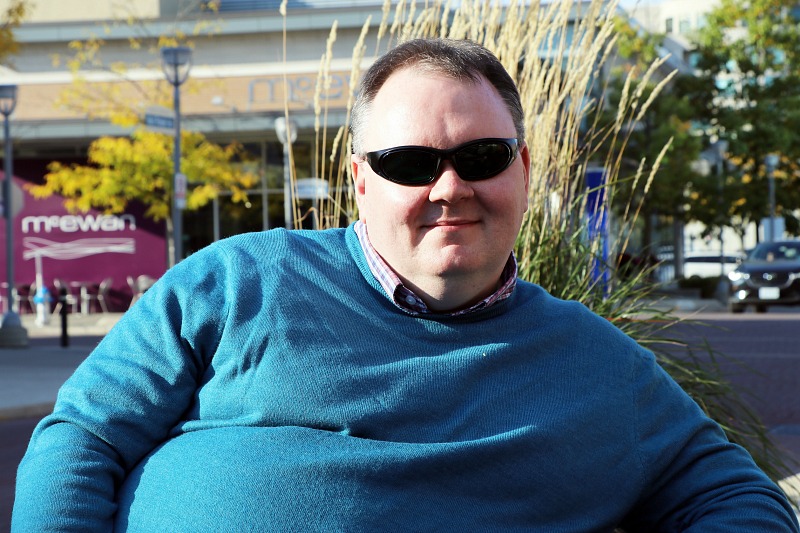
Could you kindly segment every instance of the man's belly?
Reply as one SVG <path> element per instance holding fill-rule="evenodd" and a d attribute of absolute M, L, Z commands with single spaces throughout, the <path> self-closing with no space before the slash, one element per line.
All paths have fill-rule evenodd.
<path fill-rule="evenodd" d="M 585 494 L 589 487 L 571 480 L 564 485 L 547 470 L 559 470 L 561 466 L 538 461 L 539 471 L 532 467 L 536 436 L 522 431 L 474 441 L 450 443 L 400 443 L 369 440 L 327 431 L 296 427 L 263 428 L 255 427 L 227 427 L 186 433 L 165 443 L 134 468 L 119 491 L 116 531 L 146 532 L 291 531 L 536 531 L 536 526 L 549 525 L 541 531 L 571 531 L 554 526 L 561 520 L 582 524 L 572 513 L 581 513 L 581 502 L 598 496 Z M 498 526 L 486 529 L 478 524 Z"/>

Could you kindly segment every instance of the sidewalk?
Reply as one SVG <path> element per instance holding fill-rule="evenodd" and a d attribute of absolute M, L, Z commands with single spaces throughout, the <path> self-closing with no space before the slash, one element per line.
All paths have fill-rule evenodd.
<path fill-rule="evenodd" d="M 722 303 L 715 299 L 702 299 L 684 296 L 667 296 L 663 297 L 656 297 L 652 303 L 652 307 L 658 309 L 681 314 L 694 313 L 718 313 L 727 312 L 727 307 Z"/>
<path fill-rule="evenodd" d="M 727 294 L 712 298 L 701 298 L 699 289 L 693 289 L 679 288 L 675 281 L 653 290 L 645 299 L 650 301 L 650 306 L 655 309 L 679 314 L 702 313 L 728 313 L 726 298 Z"/>
<path fill-rule="evenodd" d="M 102 338 L 121 317 L 121 312 L 108 314 L 68 314 L 67 328 L 69 343 L 67 347 L 61 347 L 61 329 L 60 316 L 52 317 L 49 323 L 41 326 L 35 324 L 35 315 L 26 314 L 21 316 L 21 320 L 28 333 L 29 341 L 27 348 L 0 348 L 0 420 L 28 417 L 43 416 L 51 411 L 59 388 Z"/>

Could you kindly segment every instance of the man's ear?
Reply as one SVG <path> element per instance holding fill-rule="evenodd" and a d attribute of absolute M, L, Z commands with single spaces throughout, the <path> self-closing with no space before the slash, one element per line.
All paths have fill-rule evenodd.
<path fill-rule="evenodd" d="M 361 170 L 361 163 L 363 163 L 363 159 L 353 154 L 351 156 L 351 167 L 353 178 L 357 204 L 360 218 L 364 220 L 365 209 L 366 179 L 366 172 Z"/>
<path fill-rule="evenodd" d="M 529 203 L 529 198 L 530 176 L 531 167 L 530 152 L 526 142 L 521 149 L 519 156 L 523 164 L 523 168 L 525 184 L 524 184 L 526 200 L 526 204 L 525 211 L 527 211 Z"/>

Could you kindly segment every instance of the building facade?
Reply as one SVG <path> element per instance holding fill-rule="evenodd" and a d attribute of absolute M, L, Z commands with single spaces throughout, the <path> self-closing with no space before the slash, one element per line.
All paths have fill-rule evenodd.
<path fill-rule="evenodd" d="M 328 128 L 342 126 L 350 90 L 353 48 L 367 20 L 376 28 L 382 16 L 380 0 L 335 0 L 289 1 L 285 18 L 279 11 L 279 0 L 223 0 L 211 11 L 202 2 L 183 0 L 147 0 L 125 3 L 102 0 L 37 0 L 25 22 L 14 32 L 20 48 L 7 67 L 0 67 L 0 83 L 18 85 L 17 107 L 11 117 L 14 173 L 14 231 L 15 281 L 28 287 L 38 276 L 48 284 L 56 277 L 85 285 L 112 278 L 111 300 L 116 309 L 124 309 L 132 296 L 126 279 L 145 275 L 158 278 L 167 267 L 166 224 L 145 219 L 143 206 L 134 206 L 122 215 L 110 215 L 97 211 L 69 213 L 58 196 L 35 201 L 25 185 L 41 183 L 51 161 L 85 164 L 89 144 L 101 136 L 128 136 L 133 129 L 116 126 L 64 102 L 65 91 L 75 87 L 76 75 L 69 69 L 76 52 L 70 43 L 100 39 L 96 65 L 83 65 L 78 76 L 99 95 L 112 91 L 138 106 L 141 116 L 160 103 L 157 96 L 171 93 L 159 63 L 159 36 L 185 35 L 193 50 L 190 78 L 181 88 L 182 129 L 201 132 L 210 140 L 220 144 L 240 143 L 253 160 L 250 164 L 261 182 L 248 192 L 248 202 L 234 204 L 226 193 L 198 212 L 184 212 L 184 256 L 220 238 L 238 233 L 284 226 L 284 152 L 275 127 L 286 102 L 299 134 L 292 147 L 297 179 L 316 178 L 315 96 L 321 61 L 333 26 L 337 29 L 329 67 L 331 87 L 323 94 Z M 136 90 L 146 83 L 163 85 L 162 90 L 143 95 Z M 124 71 L 113 72 L 113 65 L 126 64 Z M 0 0 L 0 9 L 8 5 L 8 0 Z M 4 261 L 0 273 L 6 280 Z"/>

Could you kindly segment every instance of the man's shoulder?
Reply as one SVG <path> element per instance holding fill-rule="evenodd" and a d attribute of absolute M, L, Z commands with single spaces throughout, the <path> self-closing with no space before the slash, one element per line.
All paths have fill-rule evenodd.
<path fill-rule="evenodd" d="M 528 306 L 531 311 L 540 316 L 556 322 L 567 321 L 574 324 L 576 320 L 591 323 L 595 322 L 604 326 L 611 325 L 605 318 L 597 314 L 579 301 L 564 299 L 556 297 L 539 285 L 519 279 L 516 286 L 518 305 Z"/>
<path fill-rule="evenodd" d="M 264 241 L 279 242 L 283 241 L 300 243 L 303 242 L 319 242 L 335 240 L 343 240 L 346 232 L 348 228 L 336 228 L 316 230 L 275 228 L 263 231 L 243 233 L 231 236 L 221 240 L 220 243 L 228 243 L 232 244 L 247 243 L 258 241 Z"/>
<path fill-rule="evenodd" d="M 287 230 L 283 228 L 276 228 L 265 231 L 240 234 L 223 239 L 213 244 L 209 248 L 224 253 L 246 253 L 266 257 L 275 257 L 287 254 L 296 254 L 305 251 L 318 254 L 326 254 L 344 250 L 346 229 L 340 228 L 321 230 Z"/>
<path fill-rule="evenodd" d="M 516 289 L 518 298 L 525 304 L 536 306 L 547 312 L 558 311 L 568 313 L 584 312 L 587 308 L 575 301 L 562 299 L 555 296 L 541 286 L 537 284 L 521 279 L 517 279 Z"/>
<path fill-rule="evenodd" d="M 562 338 L 572 346 L 583 346 L 587 349 L 598 350 L 601 346 L 609 353 L 626 358 L 633 352 L 644 354 L 635 341 L 607 318 L 595 312 L 582 302 L 558 298 L 536 284 L 518 280 L 516 297 L 518 301 L 517 313 L 527 322 L 548 330 L 550 334 Z"/>

